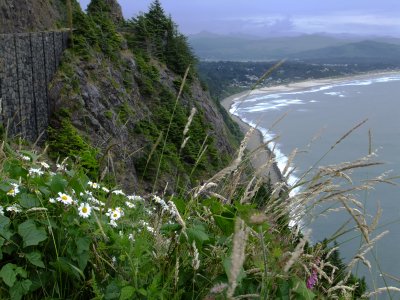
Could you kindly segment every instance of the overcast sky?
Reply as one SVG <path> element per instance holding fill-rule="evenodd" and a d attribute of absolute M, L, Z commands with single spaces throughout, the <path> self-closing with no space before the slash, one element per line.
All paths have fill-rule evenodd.
<path fill-rule="evenodd" d="M 204 31 L 227 34 L 232 33 L 239 33 L 262 36 L 269 35 L 290 35 L 296 33 L 317 33 L 321 32 L 371 35 L 390 35 L 400 37 L 400 0 L 160 0 L 166 12 L 171 15 L 174 21 L 178 24 L 181 31 L 186 34 L 192 34 Z M 122 7 L 125 18 L 132 18 L 141 12 L 145 12 L 152 0 L 118 0 Z M 79 0 L 85 9 L 90 0 Z"/>

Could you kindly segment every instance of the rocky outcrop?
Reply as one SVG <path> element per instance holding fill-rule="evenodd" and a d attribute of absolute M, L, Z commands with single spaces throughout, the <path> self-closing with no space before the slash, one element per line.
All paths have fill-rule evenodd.
<path fill-rule="evenodd" d="M 0 0 L 0 33 L 6 33 L 29 32 L 47 30 L 51 30 L 56 28 L 62 26 L 62 20 L 65 20 L 66 10 L 62 0 L 55 0 L 51 1 L 47 0 Z"/>
<path fill-rule="evenodd" d="M 110 8 L 110 16 L 113 21 L 115 24 L 119 24 L 124 20 L 121 7 L 119 3 L 115 0 L 105 0 L 105 2 Z"/>

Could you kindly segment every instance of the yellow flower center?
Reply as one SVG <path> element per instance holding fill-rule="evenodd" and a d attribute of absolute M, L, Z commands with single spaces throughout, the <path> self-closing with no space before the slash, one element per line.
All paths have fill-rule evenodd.
<path fill-rule="evenodd" d="M 85 205 L 82 209 L 82 210 L 83 213 L 87 213 L 88 211 L 87 207 Z"/>
<path fill-rule="evenodd" d="M 117 212 L 116 214 L 115 212 L 113 215 L 114 218 L 117 218 L 118 216 Z"/>
<path fill-rule="evenodd" d="M 65 195 L 62 195 L 61 198 L 63 201 L 67 201 L 68 199 L 69 198 Z"/>

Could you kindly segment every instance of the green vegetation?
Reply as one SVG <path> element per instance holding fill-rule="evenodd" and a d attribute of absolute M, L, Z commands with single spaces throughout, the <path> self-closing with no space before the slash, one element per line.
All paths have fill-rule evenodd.
<path fill-rule="evenodd" d="M 54 159 L 59 159 L 72 158 L 84 168 L 92 178 L 96 178 L 98 176 L 99 166 L 98 158 L 99 150 L 93 147 L 85 141 L 85 140 L 71 123 L 68 118 L 63 118 L 59 127 L 55 128 L 50 127 L 48 131 L 49 136 L 48 141 L 50 157 Z"/>
<path fill-rule="evenodd" d="M 92 181 L 86 175 L 87 170 L 69 160 L 55 166 L 44 160 L 45 155 L 26 150 L 16 151 L 3 141 L 0 151 L 0 200 L 0 253 L 2 260 L 0 267 L 0 298 L 5 299 L 184 299 L 194 298 L 236 299 L 242 297 L 268 299 L 331 299 L 337 297 L 347 299 L 366 297 L 364 282 L 353 277 L 341 260 L 336 249 L 329 249 L 325 241 L 310 247 L 306 245 L 306 238 L 293 232 L 288 223 L 286 206 L 297 199 L 288 199 L 284 192 L 278 197 L 242 176 L 243 168 L 247 168 L 248 158 L 239 155 L 233 164 L 224 169 L 201 185 L 180 195 L 166 195 L 162 198 L 154 194 L 140 195 L 127 195 L 120 188 Z M 306 193 L 317 200 L 321 195 L 312 190 L 313 185 L 325 182 L 327 174 L 320 173 L 315 176 Z"/>
<path fill-rule="evenodd" d="M 93 0 L 85 15 L 73 2 L 74 44 L 58 74 L 65 83 L 61 95 L 66 101 L 53 120 L 53 126 L 49 131 L 48 154 L 10 146 L 4 141 L 0 147 L 0 299 L 200 299 L 349 299 L 367 296 L 364 282 L 351 274 L 355 265 L 345 266 L 332 244 L 326 241 L 309 246 L 307 236 L 289 226 L 290 219 L 299 219 L 322 202 L 344 203 L 354 220 L 354 227 L 364 239 L 360 251 L 365 252 L 374 244 L 373 224 L 369 225 L 352 193 L 366 187 L 349 187 L 343 184 L 352 168 L 359 168 L 360 164 L 318 169 L 311 179 L 302 181 L 303 192 L 293 196 L 279 183 L 268 182 L 256 174 L 264 174 L 266 170 L 253 170 L 250 165 L 254 153 L 245 153 L 246 136 L 234 158 L 218 147 L 216 131 L 206 115 L 208 106 L 194 98 L 200 85 L 193 67 L 187 76 L 186 69 L 196 61 L 185 38 L 177 32 L 176 26 L 155 0 L 148 12 L 122 26 L 130 50 L 124 49 L 135 61 L 134 75 L 126 73 L 127 63 L 120 52 L 123 39 L 115 26 L 109 26 L 109 9 L 104 0 Z M 100 99 L 95 109 L 102 121 L 128 143 L 139 141 L 137 149 L 128 148 L 127 160 L 131 160 L 139 177 L 140 190 L 164 190 L 163 194 L 147 193 L 126 194 L 120 187 L 126 183 L 112 180 L 102 165 L 104 158 L 121 157 L 126 153 L 109 153 L 126 151 L 122 144 L 111 143 L 104 149 L 96 149 L 89 133 L 84 134 L 72 123 L 84 108 L 79 93 L 85 91 L 82 81 L 88 79 L 98 92 L 109 92 L 110 101 Z M 214 102 L 226 122 L 232 145 L 241 135 L 240 130 L 219 103 Z M 130 97 L 122 97 L 136 88 L 145 109 L 139 111 Z M 45 160 L 46 156 L 65 159 L 55 165 Z M 122 161 L 111 161 L 117 172 L 123 172 Z"/>

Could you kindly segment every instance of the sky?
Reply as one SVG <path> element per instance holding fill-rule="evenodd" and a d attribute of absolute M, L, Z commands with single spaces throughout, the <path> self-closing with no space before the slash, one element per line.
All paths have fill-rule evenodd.
<path fill-rule="evenodd" d="M 316 33 L 369 35 L 380 35 L 400 37 L 400 0 L 256 0 L 160 0 L 166 13 L 171 15 L 174 21 L 178 24 L 180 31 L 186 34 L 194 34 L 205 31 L 221 34 L 239 34 L 261 36 L 284 36 L 305 33 L 309 34 Z M 135 17 L 141 12 L 146 12 L 151 0 L 119 0 L 125 18 Z M 91 0 L 79 0 L 84 9 Z"/>

